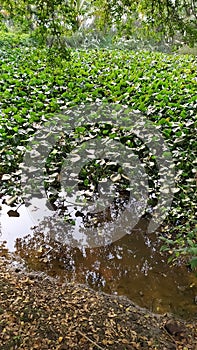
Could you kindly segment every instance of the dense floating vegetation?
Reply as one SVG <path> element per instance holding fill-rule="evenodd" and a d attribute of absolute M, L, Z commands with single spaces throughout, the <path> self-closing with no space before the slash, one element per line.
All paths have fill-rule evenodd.
<path fill-rule="evenodd" d="M 186 253 L 193 257 L 191 263 L 194 268 L 197 264 L 197 252 L 196 237 L 197 233 L 196 214 L 197 207 L 195 175 L 197 171 L 197 141 L 196 137 L 197 123 L 197 100 L 196 96 L 197 86 L 197 60 L 195 56 L 167 55 L 161 53 L 100 49 L 86 51 L 76 50 L 72 52 L 70 61 L 60 61 L 54 57 L 51 63 L 47 57 L 46 50 L 38 48 L 25 35 L 19 38 L 3 34 L 0 36 L 1 74 L 0 97 L 0 125 L 1 158 L 0 171 L 2 178 L 2 185 L 3 193 L 20 194 L 20 176 L 17 172 L 18 166 L 22 159 L 22 155 L 29 136 L 34 133 L 38 123 L 47 118 L 53 118 L 54 113 L 60 111 L 62 107 L 70 107 L 85 103 L 97 101 L 127 105 L 135 110 L 137 109 L 155 123 L 165 138 L 172 153 L 176 167 L 176 181 L 177 189 L 164 231 L 165 244 L 163 248 L 168 250 L 172 247 L 173 257 L 179 257 L 180 253 Z"/>

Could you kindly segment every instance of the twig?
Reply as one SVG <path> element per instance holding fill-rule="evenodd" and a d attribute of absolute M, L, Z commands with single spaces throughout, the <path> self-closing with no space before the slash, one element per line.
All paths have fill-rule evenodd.
<path fill-rule="evenodd" d="M 42 255 L 41 254 L 41 258 L 43 258 L 49 254 L 53 249 L 54 248 L 51 248 L 47 251 Z"/>
<path fill-rule="evenodd" d="M 77 330 L 78 333 L 84 337 L 93 344 L 99 349 L 102 350 L 106 350 L 103 348 L 91 339 L 79 330 Z"/>
<path fill-rule="evenodd" d="M 177 349 L 177 343 L 175 338 L 168 332 L 164 326 L 162 326 L 161 329 L 163 329 L 165 332 L 173 342 L 173 343 L 176 347 Z"/>
<path fill-rule="evenodd" d="M 87 205 L 87 203 L 75 202 L 74 203 L 70 201 L 66 200 L 66 204 L 67 207 L 72 206 L 78 206 L 85 207 L 83 206 Z M 67 205 L 68 202 L 70 204 Z"/>

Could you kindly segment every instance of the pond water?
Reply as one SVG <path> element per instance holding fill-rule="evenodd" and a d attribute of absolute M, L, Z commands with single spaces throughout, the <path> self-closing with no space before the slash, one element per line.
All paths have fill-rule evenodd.
<path fill-rule="evenodd" d="M 32 217 L 26 207 L 22 204 L 17 211 L 20 216 L 8 216 L 9 210 L 16 210 L 16 207 L 10 207 L 4 203 L 1 203 L 1 232 L 0 241 L 6 241 L 6 245 L 10 251 L 15 252 L 21 256 L 29 267 L 39 271 L 44 271 L 50 275 L 81 283 L 85 283 L 96 290 L 100 290 L 108 293 L 122 295 L 126 296 L 141 306 L 158 313 L 171 312 L 187 319 L 193 319 L 197 317 L 197 306 L 195 302 L 197 294 L 197 279 L 195 275 L 184 266 L 169 266 L 166 255 L 160 252 L 160 243 L 158 240 L 158 233 L 151 234 L 147 234 L 147 221 L 143 219 L 127 234 L 116 241 L 101 247 L 87 248 L 72 247 L 61 240 L 61 235 L 57 235 L 58 225 L 54 233 L 53 217 L 52 214 L 45 206 L 45 212 L 42 211 L 42 215 L 38 213 L 36 221 L 34 216 Z M 38 207 L 42 204 L 38 201 Z M 33 209 L 36 210 L 35 204 Z"/>

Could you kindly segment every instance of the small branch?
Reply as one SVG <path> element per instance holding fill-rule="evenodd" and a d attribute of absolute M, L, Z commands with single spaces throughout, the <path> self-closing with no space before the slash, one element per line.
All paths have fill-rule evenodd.
<path fill-rule="evenodd" d="M 84 337 L 99 349 L 102 350 L 104 350 L 104 348 L 103 348 L 91 339 L 79 330 L 76 331 L 80 334 L 80 335 Z"/>
<path fill-rule="evenodd" d="M 54 248 L 51 248 L 47 251 L 42 255 L 41 254 L 41 258 L 43 258 L 49 254 L 53 249 Z"/>
<path fill-rule="evenodd" d="M 163 329 L 168 336 L 172 341 L 174 345 L 177 345 L 176 339 L 168 332 L 164 326 L 162 326 L 161 329 Z"/>

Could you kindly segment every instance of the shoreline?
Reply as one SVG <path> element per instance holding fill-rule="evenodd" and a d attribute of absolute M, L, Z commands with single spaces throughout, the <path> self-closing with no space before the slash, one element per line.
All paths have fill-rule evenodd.
<path fill-rule="evenodd" d="M 27 350 L 37 349 L 42 350 L 49 349 L 64 350 L 71 349 L 75 350 L 114 349 L 122 350 L 141 349 L 147 350 L 164 349 L 193 350 L 197 348 L 197 320 L 187 322 L 169 314 L 159 315 L 140 307 L 125 297 L 110 295 L 95 291 L 86 286 L 73 283 L 61 282 L 56 278 L 49 277 L 44 273 L 37 273 L 33 271 L 26 271 L 18 259 L 18 266 L 14 266 L 11 254 L 0 258 L 0 350 L 16 349 Z"/>

